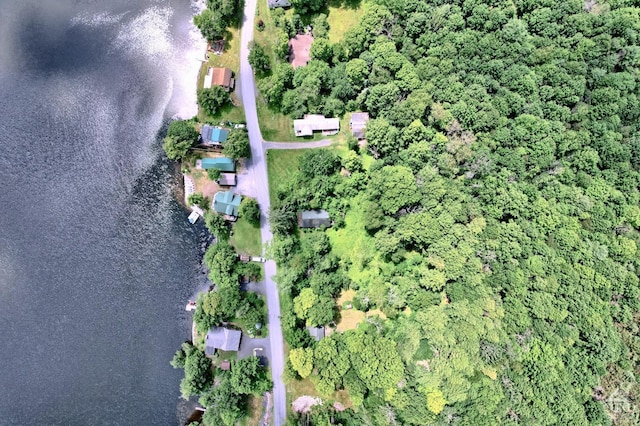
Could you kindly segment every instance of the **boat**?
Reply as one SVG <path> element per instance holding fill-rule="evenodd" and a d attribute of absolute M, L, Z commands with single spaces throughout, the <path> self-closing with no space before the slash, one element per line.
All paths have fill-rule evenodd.
<path fill-rule="evenodd" d="M 186 311 L 192 311 L 196 309 L 196 302 L 191 300 L 189 300 L 189 301 L 185 308 Z"/>
<path fill-rule="evenodd" d="M 188 220 L 191 224 L 195 224 L 200 217 L 199 213 L 195 211 L 192 211 L 190 215 L 188 216 Z"/>

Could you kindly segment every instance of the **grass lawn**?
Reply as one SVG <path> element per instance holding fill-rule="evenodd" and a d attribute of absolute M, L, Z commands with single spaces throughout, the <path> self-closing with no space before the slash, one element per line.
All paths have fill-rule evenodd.
<path fill-rule="evenodd" d="M 329 24 L 329 40 L 332 44 L 341 41 L 348 30 L 356 25 L 364 13 L 365 1 L 346 1 L 339 6 L 341 7 L 329 6 L 329 11 L 327 21 Z"/>
<path fill-rule="evenodd" d="M 262 252 L 262 244 L 260 231 L 259 227 L 255 227 L 244 218 L 240 217 L 233 225 L 233 235 L 230 240 L 230 243 L 235 247 L 237 252 L 242 254 L 246 254 L 254 256 L 259 256 Z"/>
<path fill-rule="evenodd" d="M 262 400 L 262 396 L 250 395 L 247 400 L 247 410 L 246 417 L 242 418 L 241 424 L 245 426 L 259 426 L 260 422 L 263 413 Z"/>
<path fill-rule="evenodd" d="M 280 184 L 289 180 L 292 178 L 297 169 L 298 159 L 304 154 L 305 150 L 267 150 L 267 168 L 269 184 L 269 192 L 271 201 L 275 199 L 276 190 L 280 185 Z"/>
<path fill-rule="evenodd" d="M 320 396 L 316 390 L 315 386 L 309 378 L 301 380 L 292 380 L 285 383 L 287 393 L 288 405 L 300 396 L 311 396 L 315 398 Z M 335 392 L 327 398 L 321 397 L 322 401 L 336 401 L 342 404 L 346 408 L 350 408 L 352 404 L 347 390 L 341 390 Z"/>

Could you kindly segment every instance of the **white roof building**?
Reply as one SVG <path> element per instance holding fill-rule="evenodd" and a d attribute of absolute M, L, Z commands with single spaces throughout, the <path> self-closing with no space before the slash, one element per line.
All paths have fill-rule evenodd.
<path fill-rule="evenodd" d="M 327 118 L 322 115 L 305 115 L 303 119 L 298 119 L 294 120 L 294 130 L 296 136 L 312 136 L 314 131 L 321 131 L 327 134 L 334 134 L 338 132 L 340 128 L 340 123 L 338 118 Z"/>

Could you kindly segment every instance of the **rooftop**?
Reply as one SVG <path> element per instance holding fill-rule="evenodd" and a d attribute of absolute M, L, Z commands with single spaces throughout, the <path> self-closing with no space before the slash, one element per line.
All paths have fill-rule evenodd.
<path fill-rule="evenodd" d="M 221 191 L 215 194 L 213 204 L 213 209 L 218 213 L 230 216 L 237 217 L 238 215 L 238 211 L 241 201 L 242 197 L 232 191 Z"/>
<path fill-rule="evenodd" d="M 209 330 L 205 338 L 205 355 L 213 355 L 216 349 L 227 351 L 238 351 L 240 344 L 241 336 L 241 332 L 237 330 L 232 330 L 221 327 L 214 327 Z"/>
<path fill-rule="evenodd" d="M 202 142 L 205 143 L 225 143 L 229 134 L 229 130 L 224 129 L 219 127 L 215 127 L 208 125 L 203 125 L 201 130 Z"/>
<path fill-rule="evenodd" d="M 311 136 L 314 131 L 338 131 L 340 128 L 339 118 L 327 118 L 322 115 L 307 115 L 302 119 L 298 119 L 294 120 L 294 129 L 296 136 Z"/>
<path fill-rule="evenodd" d="M 214 168 L 224 172 L 233 172 L 235 169 L 235 164 L 233 159 L 225 157 L 216 157 L 212 158 L 204 158 L 200 160 L 196 160 L 196 168 L 205 170 Z"/>

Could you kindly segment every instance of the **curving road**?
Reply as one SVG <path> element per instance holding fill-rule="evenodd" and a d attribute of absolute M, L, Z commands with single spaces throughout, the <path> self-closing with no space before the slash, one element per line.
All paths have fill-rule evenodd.
<path fill-rule="evenodd" d="M 252 156 L 246 164 L 249 177 L 253 180 L 255 193 L 261 212 L 260 228 L 263 243 L 269 242 L 272 237 L 267 220 L 267 215 L 270 207 L 265 152 L 262 136 L 259 128 L 256 107 L 256 89 L 252 70 L 248 61 L 249 50 L 248 46 L 253 37 L 253 27 L 256 10 L 256 0 L 245 0 L 243 23 L 241 32 L 240 69 L 240 90 L 245 111 Z M 272 279 L 276 272 L 276 266 L 274 260 L 269 260 L 264 263 L 265 278 L 264 283 L 267 299 L 270 349 L 271 353 L 269 358 L 274 386 L 273 393 L 274 399 L 273 424 L 277 426 L 284 425 L 286 420 L 286 394 L 284 384 L 281 378 L 284 366 L 284 349 L 282 332 L 280 320 L 280 307 L 278 290 Z"/>

